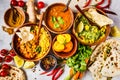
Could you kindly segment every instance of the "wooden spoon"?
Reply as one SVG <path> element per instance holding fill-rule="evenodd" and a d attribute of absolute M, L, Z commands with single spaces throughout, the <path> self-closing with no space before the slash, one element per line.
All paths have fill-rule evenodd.
<path fill-rule="evenodd" d="M 87 19 L 90 23 L 95 25 L 99 27 L 100 29 L 100 26 L 99 26 L 90 20 L 81 9 L 78 5 L 75 5 L 76 9 Z"/>
<path fill-rule="evenodd" d="M 44 13 L 43 12 L 40 16 L 40 21 L 38 25 L 38 32 L 36 38 L 36 42 L 38 45 L 39 41 L 39 36 L 42 24 L 43 18 Z"/>

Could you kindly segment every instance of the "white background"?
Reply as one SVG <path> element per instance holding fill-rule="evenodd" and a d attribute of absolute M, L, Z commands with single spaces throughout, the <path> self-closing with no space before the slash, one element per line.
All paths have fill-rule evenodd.
<path fill-rule="evenodd" d="M 6 49 L 10 49 L 10 45 L 9 45 L 12 40 L 12 35 L 8 35 L 8 33 L 6 33 L 3 31 L 2 30 L 1 26 L 4 25 L 6 26 L 4 22 L 4 13 L 9 7 L 10 9 L 10 0 L 0 0 L 0 50 L 4 48 Z M 44 75 L 40 76 L 42 75 L 39 75 L 42 70 L 40 69 L 39 64 L 35 66 L 37 67 L 35 73 L 33 73 L 32 69 L 29 69 L 25 70 L 25 72 L 27 76 L 27 80 L 51 80 L 51 77 L 48 77 Z M 116 25 L 120 27 L 120 0 L 112 0 L 112 3 L 110 9 L 111 10 L 117 13 L 118 15 L 116 16 L 112 15 L 108 15 L 109 17 L 113 19 L 114 23 L 113 25 Z M 47 7 L 49 5 L 56 2 L 67 3 L 67 0 L 41 0 L 42 1 L 46 3 L 46 7 L 45 8 L 40 11 L 42 12 L 43 10 L 44 12 Z M 71 7 L 73 11 L 76 12 L 76 10 L 74 6 L 76 4 L 80 5 L 78 6 L 83 6 L 85 2 L 85 0 L 79 0 L 79 2 L 76 1 L 78 0 L 72 0 L 70 5 L 70 9 Z M 91 76 L 90 72 L 87 72 L 85 76 L 82 80 L 93 80 Z M 65 70 L 64 74 L 59 78 L 59 80 L 63 80 L 64 78 L 69 72 L 68 72 L 69 70 L 67 69 L 69 69 L 66 65 Z M 114 80 L 120 80 L 120 77 L 116 77 L 114 78 L 112 79 Z M 94 4 L 94 0 L 93 0 L 92 4 Z M 97 0 L 100 1 L 102 0 Z M 26 1 L 28 0 L 24 0 Z M 41 1 L 39 0 L 37 0 L 39 1 Z"/>

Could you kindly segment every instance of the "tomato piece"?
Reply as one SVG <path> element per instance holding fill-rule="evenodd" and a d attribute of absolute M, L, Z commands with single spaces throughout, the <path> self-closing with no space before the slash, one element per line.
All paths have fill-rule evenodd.
<path fill-rule="evenodd" d="M 14 6 L 17 6 L 18 4 L 19 3 L 15 0 L 11 0 L 10 4 Z"/>
<path fill-rule="evenodd" d="M 10 56 L 13 56 L 13 58 L 16 54 L 14 50 L 12 48 L 9 52 Z"/>
<path fill-rule="evenodd" d="M 3 62 L 3 59 L 4 58 L 0 57 L 0 63 Z"/>
<path fill-rule="evenodd" d="M 4 49 L 3 48 L 0 52 L 0 53 L 2 56 L 6 56 L 8 54 L 8 50 Z"/>
<path fill-rule="evenodd" d="M 25 6 L 25 2 L 21 0 L 19 1 L 18 2 L 18 6 L 23 7 Z"/>
<path fill-rule="evenodd" d="M 4 70 L 3 69 L 0 73 L 0 76 L 4 77 L 8 75 L 8 71 Z"/>
<path fill-rule="evenodd" d="M 37 6 L 39 9 L 44 8 L 45 4 L 43 3 L 45 2 L 39 1 L 37 5 Z"/>
<path fill-rule="evenodd" d="M 6 69 L 4 70 L 9 69 L 10 69 L 10 66 L 7 64 L 2 64 L 2 69 Z"/>
<path fill-rule="evenodd" d="M 4 60 L 6 61 L 4 62 L 11 62 L 13 58 L 10 56 L 6 56 Z"/>

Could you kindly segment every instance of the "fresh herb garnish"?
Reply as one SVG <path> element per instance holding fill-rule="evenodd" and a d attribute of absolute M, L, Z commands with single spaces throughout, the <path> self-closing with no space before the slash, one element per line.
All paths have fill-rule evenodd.
<path fill-rule="evenodd" d="M 64 24 L 64 22 L 63 18 L 59 16 L 57 19 L 59 24 Z"/>
<path fill-rule="evenodd" d="M 84 72 L 87 68 L 87 64 L 86 60 L 89 60 L 91 53 L 92 55 L 92 50 L 89 46 L 85 46 L 79 43 L 78 46 L 78 47 L 77 51 L 75 55 L 67 59 L 67 64 L 70 68 L 71 67 L 76 71 Z"/>
<path fill-rule="evenodd" d="M 52 16 L 52 22 L 54 26 L 54 28 L 59 28 L 61 27 L 59 26 L 64 24 L 64 22 L 63 18 L 59 16 L 59 17 Z"/>
<path fill-rule="evenodd" d="M 57 23 L 55 23 L 54 26 L 54 28 L 59 28 L 61 26 Z"/>
<path fill-rule="evenodd" d="M 56 21 L 56 17 L 54 16 L 52 16 L 52 22 L 55 23 Z"/>
<path fill-rule="evenodd" d="M 30 32 L 33 32 L 34 31 L 34 27 L 32 26 L 31 25 Z"/>
<path fill-rule="evenodd" d="M 41 47 L 39 46 L 37 46 L 35 50 L 35 52 L 36 52 L 40 53 L 41 51 Z"/>

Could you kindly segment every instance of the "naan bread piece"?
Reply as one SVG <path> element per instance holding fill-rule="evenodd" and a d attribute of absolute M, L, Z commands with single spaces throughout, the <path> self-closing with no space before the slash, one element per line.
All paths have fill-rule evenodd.
<path fill-rule="evenodd" d="M 111 55 L 107 58 L 101 71 L 101 74 L 108 77 L 114 77 L 120 75 L 120 68 L 118 68 L 118 65 L 117 60 L 119 56 L 120 58 L 120 53 L 119 55 L 115 49 L 112 49 L 110 53 Z"/>
<path fill-rule="evenodd" d="M 107 40 L 98 46 L 97 47 L 94 51 L 92 55 L 91 54 L 91 59 L 89 60 L 93 61 L 95 62 L 89 67 L 89 69 L 93 76 L 94 80 L 107 80 L 107 77 L 114 77 L 118 75 L 120 75 L 120 40 L 114 39 L 109 39 Z"/>
<path fill-rule="evenodd" d="M 99 26 L 101 27 L 104 26 L 111 24 L 113 24 L 113 20 L 102 14 L 98 13 L 96 9 L 94 8 L 90 8 L 86 14 L 86 16 Z"/>
<path fill-rule="evenodd" d="M 103 66 L 103 62 L 101 61 L 96 61 L 91 65 L 93 66 L 89 67 L 90 72 L 91 72 L 94 80 L 107 80 L 107 77 L 103 76 L 102 76 L 101 72 L 100 72 Z"/>
<path fill-rule="evenodd" d="M 101 71 L 102 68 L 104 64 L 103 65 L 104 61 L 103 51 L 102 51 L 100 52 L 99 52 L 94 63 L 88 68 L 92 74 L 92 75 L 94 79 L 95 80 L 107 80 L 107 77 L 102 76 Z"/>
<path fill-rule="evenodd" d="M 24 72 L 20 69 L 16 67 L 12 66 L 11 67 L 10 71 L 9 74 L 10 72 L 9 76 L 4 77 L 0 77 L 0 80 L 26 80 L 26 77 Z"/>
<path fill-rule="evenodd" d="M 102 41 L 101 45 L 97 46 L 93 53 L 92 54 L 90 58 L 90 61 L 95 61 L 101 51 L 103 46 L 104 46 L 103 42 Z"/>

